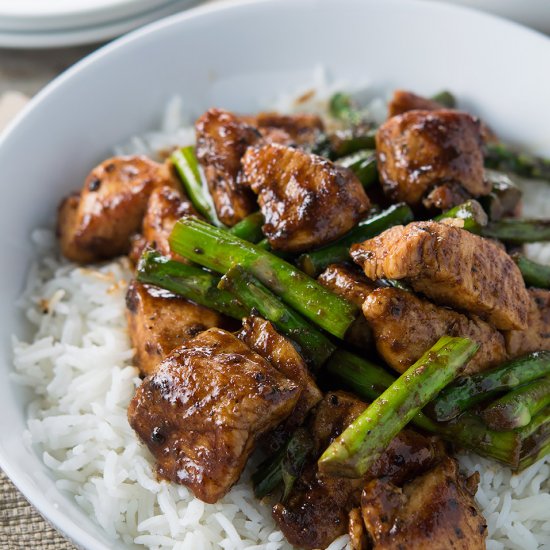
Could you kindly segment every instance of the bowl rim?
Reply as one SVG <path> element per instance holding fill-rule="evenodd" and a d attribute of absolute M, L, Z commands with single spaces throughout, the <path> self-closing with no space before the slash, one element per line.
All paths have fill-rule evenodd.
<path fill-rule="evenodd" d="M 211 14 L 233 10 L 245 10 L 249 9 L 262 10 L 272 8 L 280 10 L 291 10 L 297 0 L 231 0 L 197 6 L 148 24 L 106 44 L 86 56 L 67 69 L 40 90 L 14 118 L 0 134 L 0 150 L 9 139 L 23 120 L 33 116 L 33 114 L 51 94 L 55 94 L 65 83 L 118 50 L 128 47 L 132 44 L 154 34 L 161 36 L 164 29 L 174 26 L 185 25 L 190 21 L 211 16 Z M 109 548 L 99 541 L 50 502 L 33 484 L 30 476 L 22 474 L 0 450 L 0 467 L 17 488 L 37 511 L 61 533 L 79 547 L 89 550 L 109 550 Z M 550 37 L 540 32 L 510 20 L 466 6 L 436 2 L 432 0 L 384 0 L 385 5 L 394 7 L 416 5 L 418 9 L 452 15 L 459 12 L 469 18 L 485 21 L 489 24 L 497 24 L 504 30 L 508 29 L 513 32 L 538 37 L 546 43 L 550 44 Z M 340 10 L 343 3 L 366 5 L 373 4 L 378 0 L 301 0 L 301 3 L 308 2 L 312 7 L 332 4 Z"/>

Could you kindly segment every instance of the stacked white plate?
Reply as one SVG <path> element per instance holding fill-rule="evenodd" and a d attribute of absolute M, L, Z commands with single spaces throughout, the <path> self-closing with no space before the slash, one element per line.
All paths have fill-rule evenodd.
<path fill-rule="evenodd" d="M 196 4 L 200 0 L 0 0 L 0 47 L 29 48 L 39 48 L 69 46 L 98 42 L 110 39 L 150 22 Z"/>

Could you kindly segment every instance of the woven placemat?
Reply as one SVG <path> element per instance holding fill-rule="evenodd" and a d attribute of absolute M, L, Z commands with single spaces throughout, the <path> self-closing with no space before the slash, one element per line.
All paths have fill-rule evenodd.
<path fill-rule="evenodd" d="M 76 550 L 76 547 L 66 540 L 63 536 L 47 523 L 29 503 L 10 481 L 0 469 L 0 550 L 24 549 L 31 550 Z"/>

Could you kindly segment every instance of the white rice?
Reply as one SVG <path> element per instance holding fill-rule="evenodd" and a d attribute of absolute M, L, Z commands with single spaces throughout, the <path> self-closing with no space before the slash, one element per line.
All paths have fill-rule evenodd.
<path fill-rule="evenodd" d="M 61 259 L 52 232 L 38 230 L 32 236 L 40 260 L 31 270 L 21 302 L 33 331 L 28 342 L 13 339 L 15 373 L 12 378 L 34 390 L 37 398 L 29 405 L 28 438 L 56 479 L 58 488 L 74 496 L 76 503 L 99 524 L 112 539 L 156 549 L 196 550 L 222 548 L 226 550 L 274 550 L 291 548 L 271 519 L 270 506 L 255 499 L 249 481 L 251 465 L 226 497 L 214 505 L 205 504 L 184 487 L 157 480 L 153 470 L 153 457 L 137 440 L 127 421 L 127 405 L 140 382 L 137 369 L 132 366 L 133 351 L 128 336 L 125 318 L 125 290 L 133 272 L 125 259 L 90 268 L 82 268 Z M 513 475 L 509 469 L 473 455 L 462 455 L 459 461 L 466 472 L 480 471 L 481 479 L 477 500 L 488 522 L 488 549 L 550 550 L 550 456 L 538 462 L 519 475 Z M 162 130 L 136 138 L 116 152 L 146 154 L 177 144 L 183 145 L 193 142 L 193 133 L 185 124 L 179 98 L 169 103 Z M 530 185 L 526 189 L 526 211 L 533 215 L 550 215 L 550 187 Z M 531 245 L 530 253 L 550 263 L 550 248 Z M 333 542 L 329 550 L 348 548 L 347 534 Z M 380 106 L 375 100 L 371 109 L 380 111 Z"/>

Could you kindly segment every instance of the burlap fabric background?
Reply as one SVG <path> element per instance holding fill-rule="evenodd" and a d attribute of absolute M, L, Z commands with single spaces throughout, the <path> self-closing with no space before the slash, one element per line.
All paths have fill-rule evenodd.
<path fill-rule="evenodd" d="M 23 549 L 32 550 L 76 550 L 76 548 L 46 522 L 32 507 L 14 486 L 0 469 L 0 550 L 7 550 Z"/>

